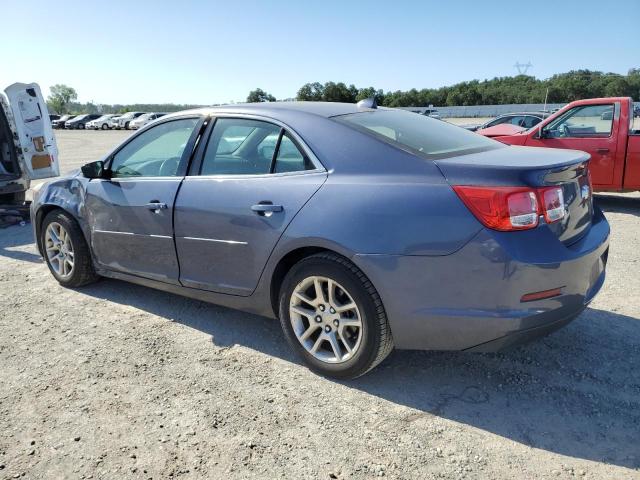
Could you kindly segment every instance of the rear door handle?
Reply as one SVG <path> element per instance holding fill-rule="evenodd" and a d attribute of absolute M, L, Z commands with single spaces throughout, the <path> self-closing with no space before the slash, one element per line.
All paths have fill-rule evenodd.
<path fill-rule="evenodd" d="M 156 201 L 154 201 L 147 203 L 146 206 L 149 210 L 156 211 L 162 210 L 168 208 L 166 203 L 164 203 Z"/>
<path fill-rule="evenodd" d="M 251 210 L 261 215 L 265 215 L 270 214 L 274 212 L 283 212 L 283 205 L 275 205 L 270 202 L 259 202 L 261 203 L 251 206 Z"/>
<path fill-rule="evenodd" d="M 596 152 L 600 154 L 606 154 L 610 152 L 609 148 L 598 148 L 597 147 Z"/>

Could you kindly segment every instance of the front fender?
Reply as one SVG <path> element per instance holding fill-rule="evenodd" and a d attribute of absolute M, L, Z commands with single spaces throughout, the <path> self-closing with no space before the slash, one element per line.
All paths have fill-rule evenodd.
<path fill-rule="evenodd" d="M 79 224 L 88 244 L 90 240 L 89 231 L 89 227 L 84 214 L 84 208 L 86 193 L 86 187 L 87 179 L 79 175 L 75 175 L 49 182 L 43 186 L 40 190 L 34 193 L 34 198 L 31 207 L 31 218 L 37 247 L 41 255 L 43 254 L 40 239 L 40 231 L 42 222 L 47 213 L 54 209 L 58 208 L 63 210 L 72 216 Z"/>

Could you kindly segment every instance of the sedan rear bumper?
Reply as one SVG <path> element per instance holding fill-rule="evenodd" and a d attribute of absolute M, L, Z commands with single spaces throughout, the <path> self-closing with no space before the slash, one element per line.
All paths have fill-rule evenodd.
<path fill-rule="evenodd" d="M 544 224 L 534 230 L 502 233 L 484 230 L 457 252 L 444 256 L 355 255 L 353 261 L 368 275 L 380 294 L 389 319 L 396 348 L 408 349 L 496 351 L 547 334 L 565 325 L 578 316 L 595 296 L 604 283 L 609 239 L 609 226 L 601 212 L 597 209 L 591 229 L 581 240 L 570 246 L 564 246 Z M 560 294 L 552 298 L 522 302 L 523 295 L 550 290 L 560 288 Z"/>

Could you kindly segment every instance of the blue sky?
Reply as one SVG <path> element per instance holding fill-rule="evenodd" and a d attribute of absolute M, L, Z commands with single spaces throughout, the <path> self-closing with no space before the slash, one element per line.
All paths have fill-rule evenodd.
<path fill-rule="evenodd" d="M 207 104 L 244 100 L 250 90 L 259 86 L 279 98 L 294 97 L 299 86 L 310 81 L 340 81 L 389 90 L 443 86 L 461 81 L 516 74 L 515 61 L 534 64 L 529 73 L 541 78 L 572 69 L 584 68 L 625 73 L 631 67 L 640 67 L 640 0 L 490 1 L 404 1 L 292 0 L 250 1 L 88 1 L 0 0 L 3 19 L 17 18 L 16 22 L 3 23 L 1 51 L 0 87 L 18 81 L 37 81 L 47 95 L 50 84 L 65 83 L 76 88 L 80 100 L 102 103 L 165 102 Z"/>

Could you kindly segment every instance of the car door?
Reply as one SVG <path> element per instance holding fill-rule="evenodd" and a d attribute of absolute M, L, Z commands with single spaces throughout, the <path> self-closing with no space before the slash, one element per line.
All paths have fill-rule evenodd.
<path fill-rule="evenodd" d="M 597 186 L 607 186 L 612 184 L 614 179 L 614 167 L 617 149 L 617 135 L 618 123 L 613 120 L 619 118 L 619 104 L 614 102 L 591 105 L 580 105 L 570 109 L 560 116 L 542 127 L 541 131 L 532 133 L 527 141 L 526 146 L 539 146 L 580 150 L 591 154 L 590 169 L 593 184 Z"/>
<path fill-rule="evenodd" d="M 107 178 L 91 180 L 87 186 L 85 203 L 88 221 L 91 231 L 91 248 L 97 262 L 103 268 L 171 283 L 178 283 L 178 266 L 173 237 L 173 209 L 175 197 L 183 178 L 201 126 L 204 120 L 201 116 L 187 116 L 169 119 L 134 136 L 112 154 L 105 164 Z"/>
<path fill-rule="evenodd" d="M 22 172 L 30 179 L 40 179 L 58 176 L 60 172 L 57 146 L 49 118 L 48 110 L 39 86 L 35 83 L 28 84 L 16 83 L 4 89 L 8 100 L 20 149 L 18 160 Z"/>
<path fill-rule="evenodd" d="M 183 182 L 175 203 L 175 236 L 180 268 L 180 281 L 184 286 L 223 293 L 247 296 L 254 291 L 267 260 L 288 224 L 326 179 L 326 172 L 311 152 L 291 130 L 279 124 L 256 118 L 218 118 L 210 129 L 207 142 L 201 142 L 198 154 L 190 172 Z"/>

